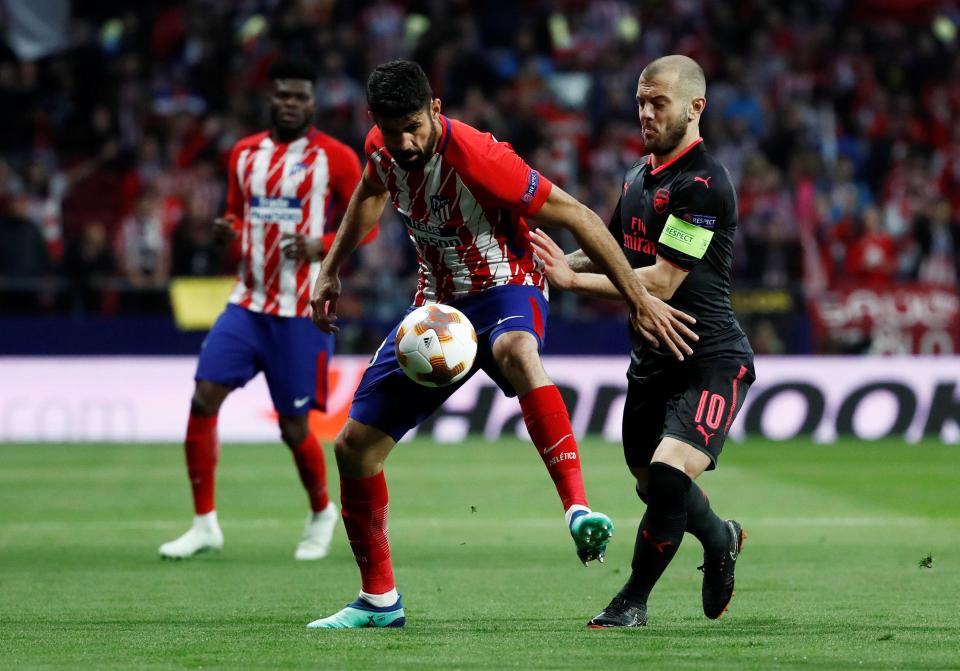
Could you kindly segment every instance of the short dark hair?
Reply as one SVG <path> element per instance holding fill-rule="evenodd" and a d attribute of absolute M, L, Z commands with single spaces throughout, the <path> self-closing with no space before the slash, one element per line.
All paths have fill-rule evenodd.
<path fill-rule="evenodd" d="M 316 71 L 313 65 L 307 60 L 302 58 L 285 56 L 280 58 L 272 63 L 268 70 L 268 77 L 270 81 L 283 80 L 281 79 L 304 80 L 313 83 L 316 77 Z"/>
<path fill-rule="evenodd" d="M 424 71 L 417 63 L 405 60 L 396 60 L 377 66 L 371 73 L 366 84 L 366 96 L 370 110 L 376 116 L 392 118 L 401 118 L 425 109 L 433 98 L 431 87 Z"/>

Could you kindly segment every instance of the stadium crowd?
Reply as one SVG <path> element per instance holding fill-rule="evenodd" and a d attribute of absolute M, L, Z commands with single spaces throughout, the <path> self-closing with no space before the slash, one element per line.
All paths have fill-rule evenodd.
<path fill-rule="evenodd" d="M 133 7 L 123 2 L 76 3 L 66 21 L 68 41 L 49 53 L 31 52 L 12 38 L 17 22 L 6 16 L 8 42 L 0 61 L 0 309 L 111 315 L 152 295 L 159 309 L 166 309 L 164 289 L 171 277 L 229 274 L 236 258 L 213 240 L 212 221 L 224 205 L 226 154 L 236 139 L 265 127 L 266 69 L 281 51 L 307 56 L 317 64 L 317 126 L 359 150 L 369 126 L 363 94 L 365 75 L 375 64 L 398 57 L 412 57 L 424 66 L 446 113 L 492 132 L 559 184 L 607 218 L 618 199 L 623 171 L 643 154 L 634 99 L 636 78 L 645 63 L 668 52 L 687 53 L 705 65 L 710 83 L 703 132 L 709 147 L 727 166 L 739 191 L 741 224 L 735 272 L 738 285 L 811 292 L 848 283 L 875 286 L 910 280 L 955 287 L 960 259 L 960 123 L 960 51 L 957 47 L 960 5 L 926 0 L 811 0 L 792 2 L 681 0 L 669 3 L 610 0 L 431 1 L 250 0 L 234 3 L 190 0 Z M 399 222 L 387 221 L 378 239 L 359 253 L 351 281 L 353 302 L 340 310 L 360 314 L 362 295 L 378 297 L 364 305 L 365 313 L 395 314 L 411 297 L 414 263 Z M 564 296 L 557 306 L 569 317 L 609 311 L 610 307 Z M 776 330 L 761 322 L 757 350 L 775 352 L 784 350 Z"/>

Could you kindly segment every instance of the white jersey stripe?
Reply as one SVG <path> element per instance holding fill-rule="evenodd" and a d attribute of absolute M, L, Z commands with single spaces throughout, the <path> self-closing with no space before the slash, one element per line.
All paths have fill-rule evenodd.
<path fill-rule="evenodd" d="M 320 238 L 325 233 L 327 200 L 327 195 L 329 191 L 330 175 L 330 168 L 328 156 L 325 151 L 318 151 L 313 163 L 312 173 L 311 206 L 309 221 L 309 237 Z M 321 263 L 317 262 L 311 264 L 308 284 L 303 288 L 303 292 L 309 294 L 321 269 Z"/>
<path fill-rule="evenodd" d="M 238 279 L 228 302 L 241 303 L 247 299 L 248 291 L 244 279 L 251 266 L 250 258 L 252 241 L 247 233 L 247 227 L 243 228 L 241 240 L 241 257 L 238 272 Z M 237 182 L 243 186 L 246 182 L 244 174 L 251 150 L 245 149 L 240 152 L 235 169 Z"/>
<path fill-rule="evenodd" d="M 250 309 L 257 311 L 263 311 L 266 295 L 264 290 L 266 285 L 264 279 L 265 261 L 269 256 L 265 249 L 265 231 L 263 225 L 252 225 L 250 229 L 252 245 L 251 261 L 255 287 L 251 297 Z M 266 137 L 258 147 L 253 163 L 250 179 L 250 194 L 266 194 L 267 179 L 272 155 L 272 142 Z"/>
<path fill-rule="evenodd" d="M 280 255 L 280 262 L 277 266 L 276 272 L 279 277 L 279 290 L 277 294 L 279 314 L 294 314 L 296 310 L 296 291 L 297 287 L 296 274 L 297 261 L 289 259 L 282 253 L 283 245 L 282 239 L 278 236 L 277 243 Z M 298 168 L 304 160 L 304 152 L 307 142 L 305 138 L 290 144 L 283 162 L 283 171 L 280 181 L 279 195 L 289 198 L 296 198 L 298 181 L 291 176 L 295 170 L 302 172 Z M 298 221 L 284 220 L 279 223 L 281 233 L 297 233 Z M 295 175 L 299 179 L 304 175 Z"/>

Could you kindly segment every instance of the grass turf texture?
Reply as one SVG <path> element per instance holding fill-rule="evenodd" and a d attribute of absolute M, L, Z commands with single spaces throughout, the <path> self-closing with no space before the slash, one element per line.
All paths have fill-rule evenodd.
<path fill-rule="evenodd" d="M 420 441 L 398 446 L 387 465 L 394 561 L 409 618 L 406 630 L 307 631 L 305 622 L 332 612 L 354 598 L 360 582 L 340 525 L 331 556 L 320 562 L 293 562 L 292 553 L 301 532 L 306 503 L 289 454 L 280 446 L 224 446 L 219 474 L 218 509 L 226 539 L 224 552 L 178 563 L 159 560 L 156 546 L 186 530 L 191 514 L 181 448 L 173 445 L 0 445 L 0 668 L 111 668 L 578 669 L 955 669 L 960 661 L 960 545 L 960 498 L 956 494 L 959 448 L 934 444 L 907 446 L 894 442 L 816 446 L 802 442 L 729 444 L 719 470 L 700 479 L 720 514 L 740 519 L 749 533 L 731 611 L 716 623 L 702 618 L 700 602 L 699 545 L 690 535 L 650 599 L 650 626 L 640 630 L 587 631 L 585 621 L 601 609 L 626 577 L 640 509 L 616 446 L 590 441 L 581 448 L 593 507 L 611 514 L 619 525 L 605 565 L 579 566 L 551 484 L 533 448 L 513 439 L 489 445 L 442 446 Z M 927 555 L 934 557 L 932 569 L 918 566 Z"/>

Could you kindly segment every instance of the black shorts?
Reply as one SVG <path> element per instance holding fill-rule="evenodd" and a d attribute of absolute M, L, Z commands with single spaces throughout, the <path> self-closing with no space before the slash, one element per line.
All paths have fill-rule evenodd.
<path fill-rule="evenodd" d="M 626 462 L 630 467 L 645 467 L 649 464 L 658 445 L 664 437 L 673 437 L 701 451 L 711 459 L 708 471 L 715 467 L 731 424 L 742 406 L 748 390 L 755 379 L 752 351 L 745 339 L 728 348 L 681 362 L 664 357 L 632 365 L 628 374 L 628 389 L 623 418 L 623 443 Z"/>

